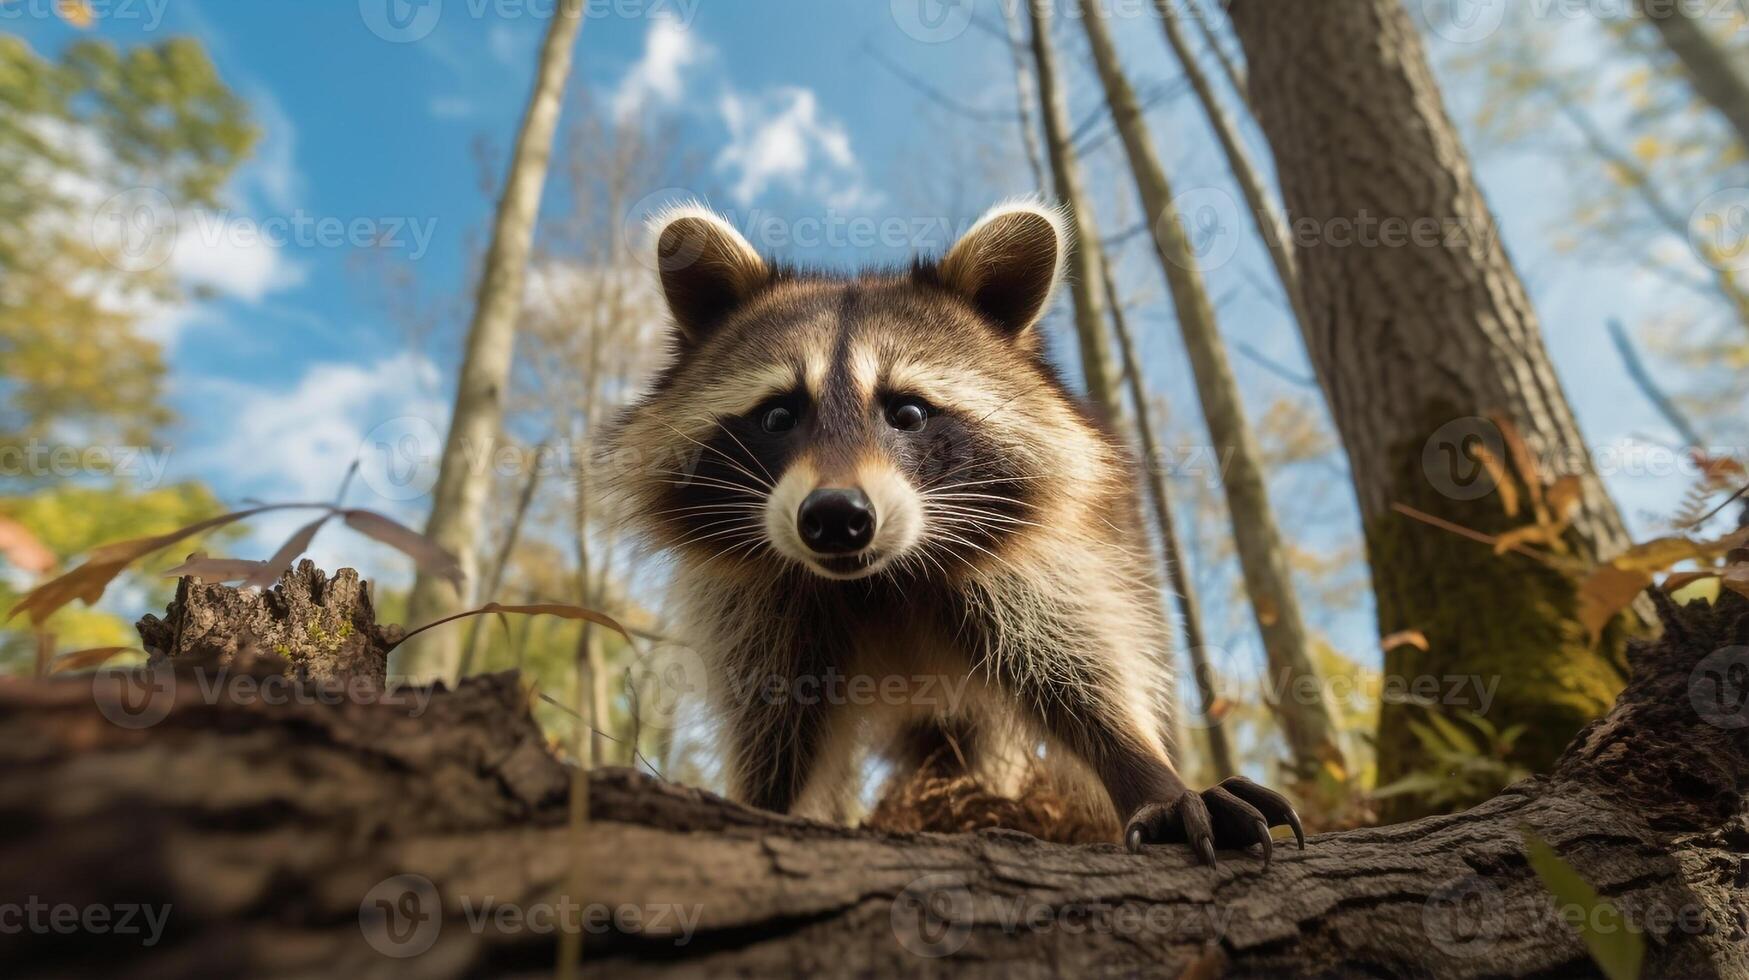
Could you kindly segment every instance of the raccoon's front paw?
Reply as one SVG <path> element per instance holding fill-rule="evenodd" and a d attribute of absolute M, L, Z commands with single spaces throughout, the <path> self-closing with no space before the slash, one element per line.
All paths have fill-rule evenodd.
<path fill-rule="evenodd" d="M 1210 866 L 1216 865 L 1215 849 L 1240 849 L 1253 845 L 1261 846 L 1265 869 L 1271 861 L 1273 845 L 1269 827 L 1282 824 L 1292 828 L 1300 849 L 1304 850 L 1305 838 L 1300 819 L 1286 797 L 1237 775 L 1200 793 L 1185 791 L 1175 800 L 1144 805 L 1132 815 L 1125 829 L 1125 841 L 1133 853 L 1145 844 L 1186 843 Z"/>

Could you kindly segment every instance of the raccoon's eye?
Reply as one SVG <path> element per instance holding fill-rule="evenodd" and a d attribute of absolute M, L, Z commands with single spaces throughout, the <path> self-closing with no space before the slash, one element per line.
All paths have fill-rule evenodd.
<path fill-rule="evenodd" d="M 916 432 L 924 429 L 930 414 L 926 404 L 916 398 L 900 398 L 890 402 L 887 408 L 887 420 L 893 428 L 908 432 Z"/>
<path fill-rule="evenodd" d="M 779 433 L 786 432 L 794 428 L 796 421 L 795 415 L 789 407 L 782 405 L 775 405 L 765 409 L 760 418 L 761 429 L 769 433 Z"/>

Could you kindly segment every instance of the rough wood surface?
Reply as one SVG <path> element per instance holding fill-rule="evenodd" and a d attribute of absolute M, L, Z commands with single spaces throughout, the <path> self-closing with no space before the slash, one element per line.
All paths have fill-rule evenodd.
<path fill-rule="evenodd" d="M 173 657 L 150 669 L 0 685 L 0 900 L 78 907 L 169 906 L 162 936 L 147 948 L 138 935 L 0 929 L 0 957 L 12 975 L 470 976 L 551 974 L 556 945 L 552 913 L 587 931 L 585 957 L 599 976 L 795 975 L 1564 976 L 1596 973 L 1580 938 L 1526 863 L 1524 830 L 1542 837 L 1647 935 L 1647 977 L 1749 976 L 1749 832 L 1742 793 L 1748 784 L 1749 602 L 1730 595 L 1720 608 L 1667 609 L 1667 637 L 1634 657 L 1635 678 L 1611 713 L 1582 732 L 1550 776 L 1523 782 L 1464 814 L 1312 837 L 1305 852 L 1279 848 L 1273 868 L 1234 853 L 1209 870 L 1172 847 L 1134 856 L 1113 845 L 1052 845 L 1003 830 L 962 835 L 874 834 L 761 813 L 622 769 L 591 777 L 592 821 L 579 834 L 567 824 L 568 770 L 548 750 L 513 674 L 469 678 L 457 690 L 350 688 L 337 679 L 288 685 L 280 698 L 241 696 L 276 674 L 228 669 Z"/>

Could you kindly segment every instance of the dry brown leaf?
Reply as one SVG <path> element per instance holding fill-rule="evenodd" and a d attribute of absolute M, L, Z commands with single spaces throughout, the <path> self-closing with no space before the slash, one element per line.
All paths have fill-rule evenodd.
<path fill-rule="evenodd" d="M 88 29 L 94 21 L 94 12 L 88 0 L 56 0 L 55 8 L 58 15 L 69 24 L 80 29 Z"/>
<path fill-rule="evenodd" d="M 1546 497 L 1553 519 L 1564 529 L 1576 517 L 1583 499 L 1583 483 L 1578 475 L 1569 474 L 1560 478 L 1548 489 Z"/>
<path fill-rule="evenodd" d="M 1715 543 L 1705 543 L 1681 536 L 1671 536 L 1656 539 L 1636 545 L 1611 560 L 1609 564 L 1623 570 L 1648 573 L 1662 571 L 1682 561 L 1707 557 L 1717 547 Z"/>
<path fill-rule="evenodd" d="M 1533 453 L 1515 423 L 1503 413 L 1492 413 L 1488 417 L 1500 431 L 1503 442 L 1514 465 L 1527 489 L 1537 515 L 1537 523 L 1545 523 L 1543 488 L 1543 476 Z"/>
<path fill-rule="evenodd" d="M 241 559 L 210 558 L 203 555 L 194 555 L 183 563 L 165 572 L 166 577 L 193 577 L 205 583 L 220 583 L 244 580 L 255 573 L 265 564 L 261 561 Z"/>
<path fill-rule="evenodd" d="M 51 671 L 57 673 L 84 669 L 101 665 L 119 654 L 129 652 L 140 652 L 137 648 L 126 646 L 115 646 L 81 650 L 58 655 L 52 662 Z"/>
<path fill-rule="evenodd" d="M 1728 456 L 1711 456 L 1698 450 L 1690 450 L 1690 456 L 1694 463 L 1701 469 L 1703 477 L 1708 483 L 1717 486 L 1725 486 L 1749 477 L 1749 469 L 1740 461 Z"/>
<path fill-rule="evenodd" d="M 422 571 L 451 581 L 460 590 L 466 578 L 456 557 L 430 539 L 380 514 L 366 510 L 349 509 L 343 512 L 346 524 L 355 530 L 402 552 L 412 558 Z"/>
<path fill-rule="evenodd" d="M 1279 620 L 1280 616 L 1279 609 L 1270 597 L 1266 596 L 1259 598 L 1254 605 L 1256 617 L 1261 625 L 1266 628 L 1274 626 Z"/>
<path fill-rule="evenodd" d="M 1666 577 L 1660 587 L 1667 593 L 1674 593 L 1698 581 L 1715 578 L 1719 578 L 1723 575 L 1719 569 L 1674 573 Z"/>
<path fill-rule="evenodd" d="M 1424 652 L 1430 651 L 1430 643 L 1422 631 L 1410 629 L 1390 633 L 1380 640 L 1381 649 L 1387 653 L 1401 646 L 1413 646 Z"/>
<path fill-rule="evenodd" d="M 1578 616 L 1594 643 L 1600 638 L 1604 629 L 1612 619 L 1631 604 L 1653 582 L 1649 572 L 1621 568 L 1611 563 L 1597 567 L 1582 583 L 1579 592 L 1580 605 Z"/>
<path fill-rule="evenodd" d="M 1520 505 L 1519 494 L 1517 486 L 1505 464 L 1483 444 L 1478 444 L 1475 450 L 1478 460 L 1488 472 L 1495 488 L 1500 496 L 1502 508 L 1509 519 L 1518 516 Z"/>
<path fill-rule="evenodd" d="M 30 530 L 11 518 L 0 516 L 0 552 L 12 565 L 25 571 L 40 575 L 50 570 L 56 564 L 57 558 Z"/>
<path fill-rule="evenodd" d="M 626 639 L 628 643 L 633 642 L 630 632 L 615 619 L 597 611 L 574 605 L 554 603 L 507 605 L 493 602 L 474 609 L 450 615 L 408 631 L 396 642 L 395 647 L 419 634 L 442 625 L 461 619 L 481 615 L 510 613 L 526 615 L 550 615 L 572 620 L 588 621 L 612 630 Z"/>
<path fill-rule="evenodd" d="M 1216 697 L 1204 713 L 1205 717 L 1211 724 L 1219 722 L 1232 712 L 1235 706 L 1234 702 L 1224 697 Z"/>
<path fill-rule="evenodd" d="M 1554 535 L 1558 532 L 1556 528 L 1528 525 L 1507 532 L 1497 537 L 1494 546 L 1495 555 L 1504 555 L 1533 544 L 1546 546 L 1551 544 Z"/>
<path fill-rule="evenodd" d="M 303 505 L 266 505 L 211 518 L 162 535 L 117 542 L 94 549 L 83 564 L 28 592 L 7 614 L 8 621 L 23 611 L 32 624 L 39 624 L 76 598 L 92 605 L 99 600 L 108 586 L 129 564 L 187 537 L 264 512 L 307 506 Z"/>
<path fill-rule="evenodd" d="M 278 581 L 308 549 L 316 533 L 335 515 L 326 514 L 301 528 L 284 543 L 268 561 L 257 563 L 258 567 L 243 580 L 238 588 L 268 588 Z"/>

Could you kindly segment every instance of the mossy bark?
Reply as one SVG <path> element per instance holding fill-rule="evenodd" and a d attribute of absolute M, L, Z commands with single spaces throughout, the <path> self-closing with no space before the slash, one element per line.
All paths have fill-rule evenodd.
<path fill-rule="evenodd" d="M 1602 651 L 1593 650 L 1580 624 L 1575 581 L 1521 556 L 1495 556 L 1486 545 L 1397 512 L 1400 503 L 1471 530 L 1495 535 L 1533 522 L 1530 506 L 1514 510 L 1491 482 L 1491 462 L 1508 465 L 1521 503 L 1529 505 L 1531 488 L 1570 476 L 1576 505 L 1561 545 L 1576 564 L 1607 558 L 1629 542 L 1619 514 L 1604 488 L 1545 347 L 1534 309 L 1504 247 L 1402 0 L 1335 0 L 1297 5 L 1291 19 L 1265 0 L 1233 0 L 1229 13 L 1250 65 L 1250 100 L 1274 156 L 1297 257 L 1307 347 L 1350 461 L 1376 588 L 1381 636 L 1414 629 L 1426 637 L 1428 650 L 1399 647 L 1385 665 L 1398 682 L 1435 684 L 1447 674 L 1499 685 L 1484 714 L 1494 726 L 1528 725 L 1518 755 L 1531 769 L 1543 769 L 1579 724 L 1600 712 L 1620 680 L 1620 638 L 1606 635 Z M 1383 714 L 1379 739 L 1380 780 L 1392 780 L 1427 762 L 1407 724 L 1416 708 L 1393 704 Z M 1514 465 L 1511 435 L 1491 420 L 1498 418 L 1522 436 L 1530 461 Z M 1423 807 L 1411 799 L 1389 804 L 1386 816 L 1404 817 Z"/>
<path fill-rule="evenodd" d="M 1520 553 L 1497 554 L 1492 547 L 1393 510 L 1370 516 L 1364 528 L 1381 636 L 1416 630 L 1426 639 L 1426 650 L 1411 642 L 1398 643 L 1384 654 L 1385 691 L 1400 694 L 1383 702 L 1377 748 L 1380 785 L 1413 773 L 1430 761 L 1408 723 L 1438 711 L 1463 726 L 1462 714 L 1471 711 L 1501 728 L 1516 724 L 1527 726 L 1506 760 L 1533 772 L 1547 772 L 1577 731 L 1607 710 L 1625 681 L 1625 627 L 1615 623 L 1596 642 L 1579 622 L 1579 596 L 1575 577 L 1544 562 Z M 1526 517 L 1507 514 L 1499 489 L 1475 500 L 1457 500 L 1440 491 L 1417 464 L 1400 473 L 1392 499 L 1440 520 L 1494 536 L 1524 525 Z M 1391 820 L 1426 815 L 1431 807 L 1414 795 L 1385 800 L 1382 815 Z M 1583 555 L 1590 543 L 1572 531 L 1562 546 Z M 1462 805 L 1480 802 L 1500 787 L 1480 786 Z M 1392 456 L 1419 460 L 1420 447 L 1403 445 Z M 1528 492 L 1518 474 L 1510 474 L 1521 498 Z M 1433 418 L 1450 418 L 1450 408 L 1432 408 Z"/>

